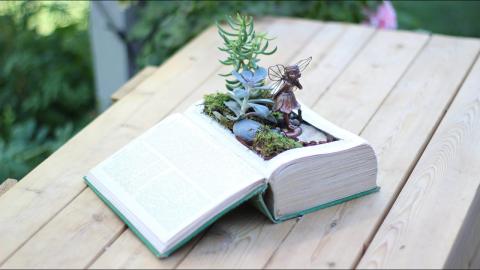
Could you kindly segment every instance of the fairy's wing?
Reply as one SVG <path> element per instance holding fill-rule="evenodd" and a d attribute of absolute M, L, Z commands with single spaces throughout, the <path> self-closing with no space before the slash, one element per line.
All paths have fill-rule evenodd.
<path fill-rule="evenodd" d="M 308 57 L 308 58 L 301 60 L 295 64 L 298 66 L 298 67 L 301 73 L 307 66 L 308 66 L 312 59 L 312 57 Z"/>
<path fill-rule="evenodd" d="M 283 81 L 281 80 L 276 80 L 278 81 L 274 81 L 271 85 L 271 92 L 273 96 L 275 96 L 276 92 L 277 94 Z"/>
<path fill-rule="evenodd" d="M 270 80 L 273 81 L 281 81 L 283 77 L 285 71 L 285 67 L 283 65 L 277 64 L 278 65 L 270 66 L 268 69 L 268 75 Z"/>

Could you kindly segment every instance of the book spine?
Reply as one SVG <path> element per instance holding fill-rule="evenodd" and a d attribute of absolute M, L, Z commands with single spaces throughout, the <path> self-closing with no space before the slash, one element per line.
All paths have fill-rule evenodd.
<path fill-rule="evenodd" d="M 273 215 L 270 211 L 265 202 L 264 197 L 265 192 L 263 192 L 253 197 L 250 201 L 251 204 L 269 219 L 274 223 L 278 223 L 281 221 L 276 220 Z"/>

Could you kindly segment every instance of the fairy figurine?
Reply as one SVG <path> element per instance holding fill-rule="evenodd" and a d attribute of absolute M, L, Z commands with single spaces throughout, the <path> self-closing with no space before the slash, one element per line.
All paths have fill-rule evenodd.
<path fill-rule="evenodd" d="M 302 131 L 299 125 L 296 126 L 290 122 L 290 115 L 294 110 L 298 110 L 298 119 L 300 124 L 302 120 L 301 113 L 301 107 L 294 94 L 294 90 L 303 88 L 299 81 L 302 72 L 308 65 L 313 57 L 309 57 L 300 61 L 294 65 L 286 66 L 280 64 L 269 67 L 268 73 L 270 80 L 277 83 L 273 88 L 278 90 L 274 92 L 273 98 L 274 102 L 273 110 L 282 113 L 286 129 L 284 132 L 287 137 L 296 137 L 300 135 Z"/>

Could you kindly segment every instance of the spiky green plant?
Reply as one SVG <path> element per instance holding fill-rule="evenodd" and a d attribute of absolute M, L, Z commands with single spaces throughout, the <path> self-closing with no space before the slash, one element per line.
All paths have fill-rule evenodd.
<path fill-rule="evenodd" d="M 224 60 L 220 60 L 221 63 L 228 66 L 232 66 L 232 71 L 238 72 L 247 71 L 255 72 L 259 68 L 258 64 L 260 55 L 270 55 L 276 52 L 277 48 L 269 49 L 269 41 L 272 39 L 267 37 L 265 33 L 257 33 L 254 28 L 253 16 L 243 16 L 238 14 L 235 16 L 226 16 L 226 22 L 230 28 L 230 30 L 225 30 L 217 21 L 218 32 L 224 42 L 223 47 L 219 47 L 220 50 L 227 53 L 228 57 Z M 235 79 L 232 80 L 226 79 L 228 89 L 231 90 L 241 85 L 239 81 Z M 233 73 L 229 73 L 220 75 L 227 77 Z"/>

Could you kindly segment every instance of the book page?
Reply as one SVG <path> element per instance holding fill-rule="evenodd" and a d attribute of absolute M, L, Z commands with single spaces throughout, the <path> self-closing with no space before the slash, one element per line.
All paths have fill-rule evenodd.
<path fill-rule="evenodd" d="M 128 210 L 138 216 L 140 220 L 153 226 L 161 241 L 166 242 L 207 213 L 224 202 L 238 192 L 262 180 L 263 176 L 237 156 L 215 142 L 213 138 L 181 115 L 175 114 L 167 118 L 128 144 L 116 153 L 93 169 L 91 173 L 105 185 Z"/>
<path fill-rule="evenodd" d="M 208 133 L 212 136 L 216 138 L 216 140 L 249 164 L 263 174 L 266 179 L 271 175 L 268 171 L 268 161 L 265 160 L 256 153 L 239 142 L 231 131 L 221 125 L 215 120 L 203 113 L 203 109 L 202 100 L 189 107 L 185 112 L 185 116 L 189 118 Z"/>
<path fill-rule="evenodd" d="M 258 170 L 262 172 L 265 178 L 270 178 L 274 171 L 283 166 L 287 165 L 293 161 L 321 154 L 326 154 L 347 149 L 366 143 L 363 139 L 351 133 L 336 126 L 332 123 L 321 117 L 305 105 L 301 105 L 302 111 L 303 119 L 315 127 L 326 132 L 339 139 L 338 141 L 314 146 L 304 147 L 293 149 L 283 152 L 269 160 L 265 160 L 256 153 L 239 142 L 231 131 L 221 125 L 216 121 L 203 113 L 203 101 L 199 101 L 186 110 L 185 115 L 197 124 L 236 154 Z"/>

